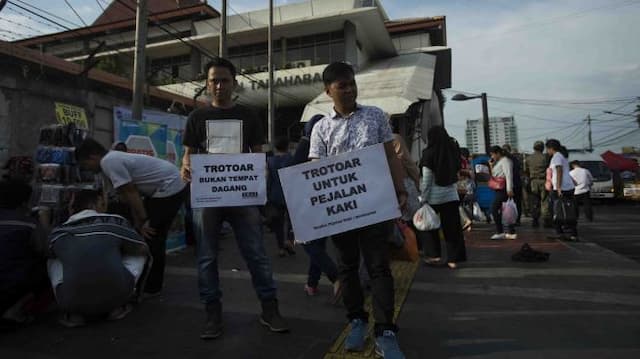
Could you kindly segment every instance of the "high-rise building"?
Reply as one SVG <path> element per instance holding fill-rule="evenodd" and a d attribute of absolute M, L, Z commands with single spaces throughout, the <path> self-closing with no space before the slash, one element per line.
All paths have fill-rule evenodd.
<path fill-rule="evenodd" d="M 489 132 L 490 144 L 501 146 L 508 143 L 514 150 L 518 149 L 518 135 L 516 123 L 514 117 L 510 116 L 511 117 L 490 117 L 489 122 Z M 483 128 L 482 119 L 477 119 L 473 120 L 467 120 L 466 131 L 466 144 L 471 153 L 484 153 L 485 149 L 484 133 Z"/>

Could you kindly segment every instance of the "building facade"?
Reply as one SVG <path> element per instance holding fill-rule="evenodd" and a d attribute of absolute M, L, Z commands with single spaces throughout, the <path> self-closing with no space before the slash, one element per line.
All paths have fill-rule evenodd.
<path fill-rule="evenodd" d="M 57 113 L 60 108 L 76 108 L 83 113 L 90 135 L 107 147 L 114 143 L 114 108 L 128 106 L 132 96 L 131 80 L 96 69 L 86 70 L 83 66 L 10 43 L 0 40 L 0 76 L 2 84 L 0 88 L 0 174 L 11 157 L 32 156 L 38 144 L 40 128 L 62 122 Z M 176 102 L 189 102 L 189 99 L 149 86 L 146 108 L 164 112 Z"/>
<path fill-rule="evenodd" d="M 517 127 L 515 119 L 512 115 L 511 117 L 490 117 L 489 122 L 489 137 L 491 146 L 502 146 L 508 143 L 514 150 L 518 150 L 519 146 Z M 480 118 L 475 120 L 467 120 L 466 127 L 466 145 L 471 153 L 483 153 L 485 150 L 485 146 L 483 124 Z"/>
<path fill-rule="evenodd" d="M 418 143 L 413 152 L 419 153 L 423 145 L 421 132 L 430 125 L 442 123 L 442 98 L 440 90 L 451 87 L 451 50 L 447 47 L 446 20 L 443 16 L 391 20 L 378 0 L 311 0 L 283 5 L 274 8 L 275 118 L 273 132 L 277 135 L 285 134 L 295 140 L 300 132 L 301 123 L 317 113 L 326 113 L 332 108 L 324 94 L 321 73 L 326 65 L 335 61 L 346 61 L 354 65 L 359 86 L 359 103 L 379 106 L 388 113 L 410 143 Z M 149 0 L 150 22 L 146 49 L 148 82 L 176 95 L 205 101 L 203 65 L 217 55 L 221 22 L 219 13 L 204 2 L 196 1 Z M 22 45 L 78 63 L 95 62 L 100 68 L 130 77 L 132 73 L 135 31 L 134 16 L 135 2 L 128 0 L 133 6 L 128 7 L 113 1 L 95 23 L 86 28 L 18 41 Z M 227 19 L 228 57 L 239 69 L 237 102 L 253 107 L 267 120 L 268 78 L 267 37 L 268 9 L 230 15 Z"/>

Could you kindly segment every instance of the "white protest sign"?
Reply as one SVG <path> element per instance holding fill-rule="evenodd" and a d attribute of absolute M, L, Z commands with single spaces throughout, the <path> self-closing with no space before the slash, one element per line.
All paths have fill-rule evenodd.
<path fill-rule="evenodd" d="M 249 206 L 262 205 L 266 204 L 266 158 L 264 153 L 258 154 L 201 154 L 191 155 L 191 203 L 193 208 L 218 207 Z"/>
<path fill-rule="evenodd" d="M 279 170 L 279 175 L 296 239 L 299 242 L 305 242 L 397 218 L 401 216 L 383 144 L 379 144 L 359 150 Z"/>

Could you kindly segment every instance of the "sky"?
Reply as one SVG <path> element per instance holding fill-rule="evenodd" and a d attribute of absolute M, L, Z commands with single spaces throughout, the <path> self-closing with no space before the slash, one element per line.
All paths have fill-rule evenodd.
<path fill-rule="evenodd" d="M 640 146 L 640 129 L 633 117 L 605 114 L 604 110 L 624 114 L 631 114 L 640 102 L 640 0 L 380 0 L 390 19 L 446 15 L 448 45 L 452 50 L 452 88 L 444 92 L 448 99 L 458 92 L 489 94 L 489 116 L 514 116 L 518 126 L 521 150 L 529 150 L 536 139 L 558 138 L 570 148 L 584 148 L 587 144 L 586 118 L 590 115 L 592 119 L 593 142 L 598 153 L 608 149 L 618 152 L 622 146 Z M 66 3 L 70 3 L 84 21 L 89 24 L 97 17 L 108 0 L 28 0 L 33 5 L 76 23 L 82 23 Z M 59 31 L 53 25 L 28 19 L 10 4 L 0 14 L 0 38 L 4 40 Z M 479 100 L 456 102 L 448 100 L 445 105 L 445 124 L 450 133 L 464 145 L 464 121 L 481 117 L 481 104 Z M 269 2 L 256 0 L 229 0 L 230 14 L 267 7 Z M 210 0 L 209 5 L 220 9 L 220 0 Z M 300 0 L 276 0 L 276 5 L 295 2 Z M 9 0 L 18 4 L 27 0 Z"/>

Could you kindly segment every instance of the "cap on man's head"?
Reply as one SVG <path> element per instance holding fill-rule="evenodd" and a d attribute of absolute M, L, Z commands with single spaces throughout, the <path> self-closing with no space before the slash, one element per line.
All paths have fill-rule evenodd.
<path fill-rule="evenodd" d="M 533 148 L 534 150 L 542 152 L 544 149 L 545 145 L 543 141 L 536 141 L 533 146 Z"/>

